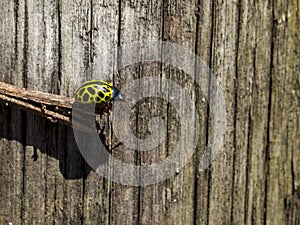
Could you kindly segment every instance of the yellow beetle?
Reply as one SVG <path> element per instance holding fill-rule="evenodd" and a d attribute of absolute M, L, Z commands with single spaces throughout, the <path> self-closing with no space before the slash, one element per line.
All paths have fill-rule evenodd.
<path fill-rule="evenodd" d="M 98 104 L 105 104 L 111 101 L 112 100 L 123 100 L 124 98 L 123 94 L 115 87 L 109 82 L 101 80 L 91 80 L 86 82 L 82 85 L 82 86 L 78 88 L 75 95 L 75 99 L 78 103 L 85 104 L 95 103 Z"/>

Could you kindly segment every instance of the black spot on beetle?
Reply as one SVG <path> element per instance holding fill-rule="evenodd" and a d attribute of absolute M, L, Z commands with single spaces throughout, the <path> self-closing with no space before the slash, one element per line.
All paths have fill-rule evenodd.
<path fill-rule="evenodd" d="M 106 87 L 103 87 L 103 91 L 106 93 L 110 92 L 109 91 Z"/>
<path fill-rule="evenodd" d="M 108 96 L 107 96 L 105 97 L 105 101 L 107 101 L 111 98 Z"/>
<path fill-rule="evenodd" d="M 90 97 L 90 101 L 94 101 L 94 97 Z"/>
<path fill-rule="evenodd" d="M 81 89 L 80 90 L 78 94 L 79 94 L 80 97 L 82 95 L 85 89 L 83 88 Z"/>
<path fill-rule="evenodd" d="M 104 92 L 103 94 L 100 90 L 98 93 L 98 95 L 100 98 L 104 98 Z"/>
<path fill-rule="evenodd" d="M 87 89 L 90 94 L 93 95 L 95 94 L 95 90 L 93 88 L 89 87 Z"/>
<path fill-rule="evenodd" d="M 83 98 L 83 101 L 86 102 L 89 100 L 89 95 L 86 93 L 85 93 L 82 98 Z"/>
<path fill-rule="evenodd" d="M 101 99 L 98 97 L 95 98 L 96 102 L 100 102 Z"/>

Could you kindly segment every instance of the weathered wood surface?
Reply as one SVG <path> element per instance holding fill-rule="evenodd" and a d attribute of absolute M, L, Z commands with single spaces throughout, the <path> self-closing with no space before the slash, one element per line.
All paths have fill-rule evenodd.
<path fill-rule="evenodd" d="M 165 40 L 184 46 L 200 56 L 220 80 L 224 90 L 227 110 L 227 125 L 223 149 L 209 168 L 203 172 L 198 172 L 198 164 L 204 151 L 210 130 L 209 112 L 203 94 L 183 72 L 171 66 L 154 62 L 130 66 L 112 75 L 116 85 L 121 87 L 134 79 L 156 75 L 173 80 L 191 92 L 197 103 L 196 107 L 200 115 L 200 131 L 197 152 L 187 165 L 175 176 L 163 182 L 143 187 L 125 186 L 100 176 L 87 165 L 77 149 L 72 129 L 52 122 L 33 113 L 23 111 L 14 106 L 0 105 L 0 224 L 111 224 L 291 224 L 300 225 L 300 77 L 299 58 L 300 37 L 299 0 L 257 1 L 198 1 L 194 0 L 176 1 L 78 1 L 19 1 L 3 0 L 0 9 L 2 19 L 0 46 L 0 81 L 39 91 L 70 97 L 83 81 L 94 78 L 88 69 L 97 58 L 119 45 L 142 40 Z M 113 150 L 113 156 L 127 163 L 134 163 L 138 165 L 149 164 L 165 159 L 173 150 L 179 136 L 179 119 L 175 109 L 165 101 L 151 100 L 132 109 L 133 130 L 142 137 L 148 135 L 147 118 L 152 115 L 167 118 L 168 141 L 153 151 L 147 152 L 129 151 L 121 144 Z M 108 146 L 116 146 L 118 141 L 111 128 L 112 115 L 100 118 Z M 150 91 L 154 93 L 168 87 L 163 83 L 152 87 Z M 98 75 L 110 69 L 113 65 L 108 64 L 98 69 Z M 122 64 L 122 54 L 120 54 L 116 63 Z M 170 90 L 169 96 L 174 95 L 175 90 Z"/>

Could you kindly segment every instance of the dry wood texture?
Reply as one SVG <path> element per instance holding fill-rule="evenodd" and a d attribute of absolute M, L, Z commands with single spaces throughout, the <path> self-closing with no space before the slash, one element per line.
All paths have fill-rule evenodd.
<path fill-rule="evenodd" d="M 168 0 L 135 1 L 108 0 L 22 1 L 2 0 L 0 8 L 1 21 L 0 32 L 0 82 L 10 83 L 23 88 L 70 97 L 81 83 L 95 77 L 89 69 L 98 58 L 117 46 L 132 42 L 148 40 L 164 40 L 183 46 L 195 53 L 212 69 L 214 75 L 219 78 L 225 95 L 227 126 L 222 150 L 209 168 L 202 172 L 198 171 L 198 165 L 206 146 L 211 129 L 211 123 L 205 92 L 211 99 L 216 98 L 212 89 L 200 90 L 188 76 L 178 68 L 158 62 L 150 62 L 127 66 L 118 72 L 111 69 L 116 65 L 122 66 L 124 61 L 136 55 L 123 55 L 119 51 L 117 60 L 97 68 L 97 74 L 110 70 L 114 71 L 109 76 L 117 86 L 121 87 L 135 79 L 157 75 L 174 81 L 191 93 L 197 104 L 193 105 L 199 113 L 200 132 L 196 153 L 185 167 L 174 176 L 162 182 L 144 187 L 126 186 L 100 176 L 85 162 L 78 150 L 71 128 L 48 120 L 35 113 L 24 111 L 16 106 L 0 103 L 0 224 L 107 224 L 199 224 L 212 225 L 217 224 L 300 225 L 300 69 L 299 62 L 300 36 L 300 0 L 247 1 L 243 0 L 214 1 L 186 0 L 182 1 Z M 123 145 L 119 145 L 110 122 L 114 119 L 113 114 L 102 117 L 100 122 L 107 145 L 111 148 L 116 146 L 112 153 L 114 157 L 128 164 L 145 165 L 160 161 L 172 154 L 180 136 L 180 119 L 176 110 L 167 100 L 148 98 L 132 109 L 131 122 L 133 132 L 141 139 L 151 135 L 147 125 L 150 117 L 161 116 L 167 124 L 167 140 L 153 151 L 143 152 L 129 150 Z M 149 88 L 152 94 L 169 88 L 167 83 L 161 82 Z M 191 130 L 186 140 L 193 141 L 195 133 Z M 177 94 L 175 89 L 168 91 L 170 98 Z M 142 148 L 141 140 L 135 143 L 137 149 Z M 206 82 L 210 84 L 212 74 L 208 73 Z M 108 173 L 113 174 L 113 168 L 108 168 Z M 130 132 L 124 128 L 121 132 Z"/>
<path fill-rule="evenodd" d="M 40 115 L 45 117 L 54 122 L 59 121 L 67 125 L 71 126 L 71 117 L 72 105 L 75 99 L 42 92 L 33 90 L 28 90 L 24 88 L 20 88 L 16 86 L 1 82 L 0 83 L 0 100 L 8 106 L 9 104 L 13 104 L 26 110 L 31 110 L 38 113 Z"/>

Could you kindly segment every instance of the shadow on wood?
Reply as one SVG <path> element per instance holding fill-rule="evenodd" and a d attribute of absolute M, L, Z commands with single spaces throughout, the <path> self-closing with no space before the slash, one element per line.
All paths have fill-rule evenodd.
<path fill-rule="evenodd" d="M 17 151 L 13 154 L 18 154 L 23 155 L 23 165 L 26 167 L 28 163 L 30 164 L 34 163 L 46 166 L 48 157 L 56 158 L 59 162 L 59 169 L 65 179 L 73 179 L 86 178 L 92 169 L 85 161 L 79 151 L 75 141 L 72 128 L 58 123 L 54 123 L 45 118 L 40 116 L 33 112 L 29 111 L 24 111 L 14 106 L 7 106 L 1 103 L 0 106 L 0 124 L 1 128 L 0 135 L 0 139 L 5 139 L 8 145 L 11 141 L 15 141 L 19 143 L 21 147 L 15 148 L 17 147 L 11 148 L 11 151 Z M 99 135 L 102 142 L 105 143 L 105 136 L 102 129 Z M 11 160 L 11 156 L 1 156 L 7 160 Z M 41 160 L 45 162 L 40 163 Z M 83 134 L 83 136 L 89 134 Z"/>

